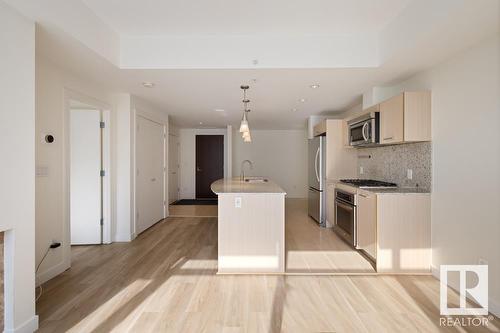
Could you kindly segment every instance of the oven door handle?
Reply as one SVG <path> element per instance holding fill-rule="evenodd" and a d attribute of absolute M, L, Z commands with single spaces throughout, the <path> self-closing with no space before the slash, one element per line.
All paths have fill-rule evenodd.
<path fill-rule="evenodd" d="M 336 198 L 335 200 L 336 204 L 340 206 L 350 210 L 354 210 L 356 206 L 349 203 L 343 201 L 343 200 Z"/>
<path fill-rule="evenodd" d="M 369 123 L 367 122 L 365 122 L 362 127 L 362 134 L 364 141 L 368 141 L 369 140 L 368 135 L 369 134 L 367 130 L 369 125 Z"/>

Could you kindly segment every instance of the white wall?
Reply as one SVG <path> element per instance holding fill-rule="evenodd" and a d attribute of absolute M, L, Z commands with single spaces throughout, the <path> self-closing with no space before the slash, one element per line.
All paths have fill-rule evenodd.
<path fill-rule="evenodd" d="M 63 243 L 61 247 L 51 251 L 41 266 L 38 275 L 38 283 L 43 282 L 64 271 L 70 266 L 71 256 L 70 250 L 68 184 L 66 161 L 68 150 L 65 141 L 66 132 L 65 128 L 68 117 L 66 107 L 67 99 L 69 95 L 80 97 L 90 104 L 100 106 L 105 106 L 114 112 L 112 105 L 113 100 L 110 94 L 96 83 L 87 82 L 68 73 L 54 65 L 44 58 L 36 57 L 36 163 L 37 167 L 45 167 L 49 170 L 47 177 L 36 177 L 36 263 L 40 262 L 44 253 L 53 240 Z M 55 142 L 49 145 L 45 144 L 42 139 L 45 133 L 54 134 Z M 112 159 L 111 164 L 111 174 L 116 163 Z M 116 136 L 112 128 L 112 137 Z M 113 192 L 111 201 L 115 200 Z M 112 218 L 117 215 L 113 211 Z M 112 188 L 116 185 L 112 184 Z"/>
<path fill-rule="evenodd" d="M 1 208 L 0 231 L 5 231 L 5 252 L 4 257 L 5 285 L 5 332 L 23 331 L 28 332 L 37 329 L 38 320 L 35 314 L 35 168 L 35 43 L 35 24 L 20 16 L 0 0 L 0 44 L 2 48 L 0 55 L 0 90 L 2 94 L 0 101 L 0 155 L 2 159 L 0 178 L 0 196 Z"/>
<path fill-rule="evenodd" d="M 111 126 L 116 130 L 112 131 L 114 135 L 113 139 L 116 149 L 112 149 L 112 160 L 116 162 L 111 173 L 113 187 L 112 191 L 116 194 L 112 209 L 115 213 L 115 223 L 113 224 L 112 233 L 114 241 L 129 241 L 133 239 L 132 210 L 132 175 L 133 171 L 132 164 L 132 143 L 133 115 L 130 94 L 122 93 L 113 96 L 115 111 Z"/>
<path fill-rule="evenodd" d="M 168 115 L 141 99 L 125 93 L 114 93 L 94 82 L 90 82 L 75 76 L 53 64 L 43 57 L 36 57 L 36 165 L 48 168 L 48 176 L 36 178 L 36 262 L 38 263 L 52 241 L 61 241 L 62 247 L 52 250 L 40 267 L 37 282 L 41 283 L 59 274 L 70 267 L 71 257 L 69 230 L 68 197 L 68 182 L 65 165 L 67 156 L 67 146 L 65 142 L 65 125 L 67 120 L 66 105 L 68 98 L 75 98 L 86 103 L 111 111 L 111 120 L 109 125 L 111 132 L 111 160 L 109 174 L 111 178 L 111 241 L 131 241 L 134 237 L 135 195 L 134 150 L 135 116 L 139 114 L 168 125 Z M 55 135 L 55 142 L 50 145 L 44 144 L 42 138 L 46 132 Z"/>
<path fill-rule="evenodd" d="M 252 130 L 252 143 L 244 143 L 238 131 L 233 132 L 233 176 L 237 178 L 240 174 L 242 161 L 249 158 L 253 163 L 253 170 L 249 170 L 248 166 L 245 166 L 246 175 L 263 176 L 268 177 L 285 189 L 288 198 L 306 198 L 308 193 L 308 157 L 307 130 Z"/>
<path fill-rule="evenodd" d="M 500 315 L 500 181 L 500 122 L 499 83 L 500 35 L 496 35 L 474 47 L 431 69 L 419 74 L 400 84 L 385 90 L 385 96 L 381 93 L 379 99 L 384 99 L 403 90 L 420 89 L 432 90 L 432 137 L 433 157 L 432 226 L 433 268 L 439 270 L 440 264 L 477 264 L 481 257 L 489 262 L 489 286 L 490 310 Z M 458 288 L 457 281 L 452 279 L 451 285 Z"/>
<path fill-rule="evenodd" d="M 179 195 L 180 199 L 194 199 L 196 194 L 195 187 L 195 180 L 196 176 L 195 169 L 195 163 L 196 143 L 195 139 L 196 135 L 224 135 L 224 177 L 227 177 L 228 163 L 228 154 L 227 129 L 179 129 L 180 149 L 179 155 L 180 161 L 180 173 L 179 177 L 180 183 L 180 193 Z"/>
<path fill-rule="evenodd" d="M 339 118 L 343 119 L 356 117 L 357 116 L 363 114 L 363 110 L 367 107 L 362 107 L 365 105 L 362 103 L 358 103 L 360 104 L 356 104 L 347 109 L 340 114 Z M 368 95 L 366 94 L 362 95 L 364 96 Z"/>

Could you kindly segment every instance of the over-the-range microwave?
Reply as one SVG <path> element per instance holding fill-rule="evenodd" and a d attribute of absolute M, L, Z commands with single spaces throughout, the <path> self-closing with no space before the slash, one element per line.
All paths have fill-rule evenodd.
<path fill-rule="evenodd" d="M 352 146 L 358 146 L 371 145 L 379 143 L 379 134 L 380 136 L 379 121 L 380 117 L 379 112 L 372 112 L 348 121 L 349 131 L 349 144 Z"/>

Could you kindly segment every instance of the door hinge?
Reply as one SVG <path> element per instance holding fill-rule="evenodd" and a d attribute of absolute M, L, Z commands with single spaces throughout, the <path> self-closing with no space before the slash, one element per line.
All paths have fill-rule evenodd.
<path fill-rule="evenodd" d="M 101 121 L 100 123 L 100 127 L 101 129 L 105 128 L 105 122 Z"/>
<path fill-rule="evenodd" d="M 104 223 L 104 219 L 102 217 L 100 220 L 100 224 L 102 227 Z"/>
<path fill-rule="evenodd" d="M 103 177 L 105 176 L 105 170 L 101 170 L 100 172 L 100 176 Z"/>

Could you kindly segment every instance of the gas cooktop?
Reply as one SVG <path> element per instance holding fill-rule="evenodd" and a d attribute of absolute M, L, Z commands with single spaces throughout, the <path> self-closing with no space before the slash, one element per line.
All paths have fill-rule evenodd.
<path fill-rule="evenodd" d="M 352 185 L 362 188 L 390 188 L 397 187 L 397 184 L 393 183 L 375 180 L 365 179 L 342 179 L 341 182 Z"/>

